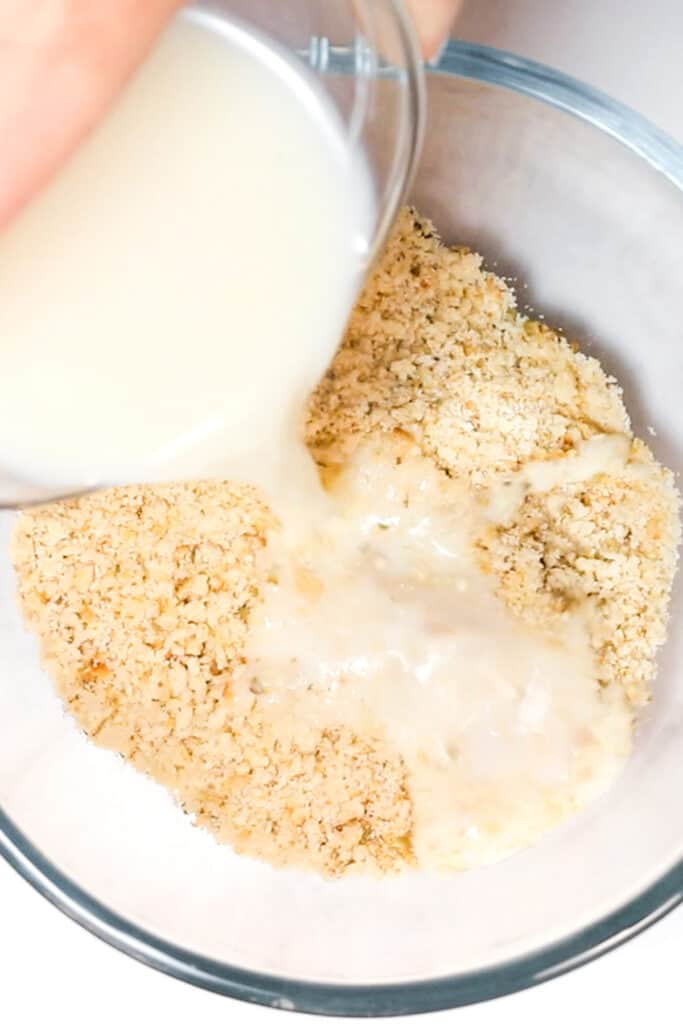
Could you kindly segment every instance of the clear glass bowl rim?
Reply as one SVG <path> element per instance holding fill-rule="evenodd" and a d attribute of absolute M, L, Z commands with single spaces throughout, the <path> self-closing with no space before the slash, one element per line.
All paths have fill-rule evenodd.
<path fill-rule="evenodd" d="M 551 979 L 603 955 L 655 923 L 683 901 L 683 861 L 678 862 L 666 874 L 614 912 L 565 939 L 492 968 L 416 982 L 356 986 L 314 983 L 246 970 L 203 957 L 168 942 L 136 926 L 96 900 L 56 868 L 0 809 L 0 855 L 33 887 L 70 918 L 107 943 L 139 961 L 176 978 L 226 996 L 280 1009 L 327 1015 L 354 1016 L 396 1016 L 449 1009 L 506 995 Z M 445 74 L 499 86 L 541 101 L 597 127 L 634 152 L 661 173 L 683 193 L 683 146 L 637 113 L 598 90 L 559 71 L 500 50 L 451 39 L 437 67 L 428 69 L 429 73 Z"/>

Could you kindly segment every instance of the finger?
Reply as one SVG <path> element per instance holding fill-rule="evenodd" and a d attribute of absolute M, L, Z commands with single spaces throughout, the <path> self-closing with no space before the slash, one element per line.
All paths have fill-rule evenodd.
<path fill-rule="evenodd" d="M 421 45 L 423 56 L 426 60 L 433 58 L 438 52 L 448 34 L 461 5 L 462 0 L 407 0 L 407 6 L 414 19 Z"/>
<path fill-rule="evenodd" d="M 55 3 L 50 0 L 0 0 L 0 38 L 2 42 L 2 61 L 0 67 L 0 137 L 4 146 L 0 166 L 0 226 L 42 187 L 94 125 L 148 51 L 163 26 L 183 0 L 71 0 Z"/>

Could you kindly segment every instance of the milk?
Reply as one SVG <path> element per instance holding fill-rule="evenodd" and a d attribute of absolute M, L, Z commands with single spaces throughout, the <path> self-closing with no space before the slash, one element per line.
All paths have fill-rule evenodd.
<path fill-rule="evenodd" d="M 319 736 L 343 726 L 362 738 L 382 737 L 405 764 L 412 805 L 412 850 L 421 869 L 462 869 L 490 863 L 534 841 L 609 787 L 631 749 L 632 713 L 619 687 L 605 690 L 597 683 L 597 664 L 589 636 L 600 615 L 589 602 L 578 605 L 546 629 L 529 627 L 495 593 L 495 581 L 482 571 L 476 541 L 497 518 L 509 489 L 517 490 L 514 477 L 495 482 L 485 499 L 426 460 L 416 445 L 380 434 L 365 444 L 327 482 L 330 512 L 291 540 L 291 524 L 302 519 L 285 500 L 277 511 L 286 528 L 271 535 L 264 558 L 262 602 L 251 615 L 241 664 L 231 682 L 231 709 L 247 716 L 267 710 L 269 726 L 283 742 L 304 750 L 315 749 Z M 620 435 L 609 435 L 553 462 L 555 476 L 574 481 L 608 469 L 625 471 L 629 442 Z M 520 469 L 532 492 L 542 493 L 555 483 L 543 460 Z"/>
<path fill-rule="evenodd" d="M 296 432 L 303 402 L 333 356 L 366 265 L 373 215 L 372 187 L 363 159 L 347 140 L 340 117 L 312 75 L 268 41 L 222 19 L 179 18 L 164 35 L 115 108 L 48 189 L 0 236 L 0 472 L 64 490 L 94 485 L 214 475 L 243 477 L 268 485 L 281 472 L 282 438 Z"/>

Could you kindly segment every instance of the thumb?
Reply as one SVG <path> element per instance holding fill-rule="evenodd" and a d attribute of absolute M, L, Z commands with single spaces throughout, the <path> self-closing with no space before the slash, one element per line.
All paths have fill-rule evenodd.
<path fill-rule="evenodd" d="M 407 0 L 407 6 L 414 20 L 421 45 L 423 56 L 427 60 L 433 58 L 448 35 L 451 26 L 461 6 L 461 0 Z"/>

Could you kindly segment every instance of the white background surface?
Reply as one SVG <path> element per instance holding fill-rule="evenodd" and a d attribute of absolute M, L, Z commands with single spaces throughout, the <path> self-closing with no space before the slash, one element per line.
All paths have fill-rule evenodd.
<path fill-rule="evenodd" d="M 239 1004 L 192 988 L 143 967 L 91 937 L 52 908 L 0 861 L 0 1020 L 15 1024 L 41 1019 L 74 1024 L 118 1024 L 122 1021 L 211 1024 L 228 1019 L 265 1024 L 296 1020 L 269 1010 Z M 556 66 L 600 87 L 646 115 L 683 141 L 683 104 L 679 100 L 683 78 L 683 2 L 675 0 L 466 0 L 467 5 L 457 31 L 467 38 L 499 46 Z M 648 1018 L 663 1024 L 683 1020 L 683 910 L 677 910 L 644 934 L 593 964 L 532 990 L 486 1004 L 429 1017 L 429 1024 L 448 1018 L 451 1024 L 517 1024 L 563 1024 L 586 1015 L 589 1021 L 600 1017 L 626 1024 Z"/>

